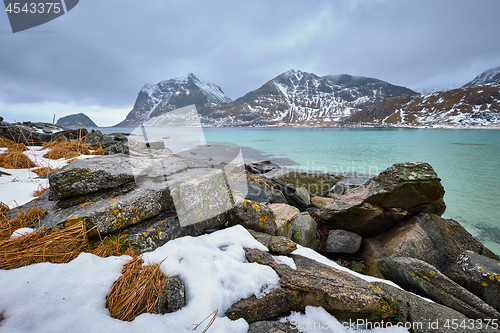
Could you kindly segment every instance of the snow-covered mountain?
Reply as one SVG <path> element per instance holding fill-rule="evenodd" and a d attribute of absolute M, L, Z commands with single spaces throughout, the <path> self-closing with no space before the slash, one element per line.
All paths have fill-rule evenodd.
<path fill-rule="evenodd" d="M 408 88 L 396 86 L 380 80 L 364 77 L 356 77 L 345 74 L 341 75 L 331 75 L 320 77 L 314 74 L 295 70 L 290 70 L 267 82 L 261 87 L 230 103 L 224 105 L 207 107 L 201 112 L 205 123 L 217 125 L 288 125 L 333 125 L 356 112 L 365 104 L 379 101 L 396 96 L 417 94 Z"/>
<path fill-rule="evenodd" d="M 498 67 L 492 68 L 484 72 L 477 76 L 471 81 L 464 85 L 463 87 L 472 87 L 479 86 L 487 84 L 496 83 L 500 82 L 500 66 Z"/>
<path fill-rule="evenodd" d="M 133 108 L 127 116 L 126 119 L 115 126 L 137 126 L 155 117 L 163 114 L 169 111 L 190 105 L 195 103 L 199 107 L 206 104 L 223 104 L 233 101 L 227 96 L 226 96 L 219 86 L 201 80 L 191 73 L 189 76 L 162 81 L 157 84 L 146 84 L 139 93 Z"/>
<path fill-rule="evenodd" d="M 447 91 L 423 95 L 403 96 L 388 99 L 365 108 L 344 121 L 343 125 L 354 126 L 364 125 L 372 126 L 425 127 L 465 127 L 500 126 L 500 82 L 488 84 L 455 89 Z"/>

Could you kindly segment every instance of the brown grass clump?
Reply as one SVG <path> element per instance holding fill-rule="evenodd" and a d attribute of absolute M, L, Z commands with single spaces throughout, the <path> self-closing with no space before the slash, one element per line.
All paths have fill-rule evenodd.
<path fill-rule="evenodd" d="M 4 219 L 0 221 L 0 240 L 9 239 L 11 235 L 14 231 L 18 229 L 27 227 L 32 228 L 36 227 L 36 223 L 40 220 L 40 218 L 46 214 L 45 210 L 38 208 L 32 208 L 26 212 L 22 211 L 18 212 L 17 216 L 12 219 L 7 219 L 3 212 L 2 215 Z"/>
<path fill-rule="evenodd" d="M 167 279 L 167 276 L 161 272 L 159 268 L 161 263 L 151 265 L 143 266 L 143 259 L 140 257 L 136 257 L 125 265 L 122 271 L 122 276 L 114 283 L 106 301 L 106 306 L 109 310 L 112 318 L 127 321 L 131 321 L 137 316 L 145 312 L 152 313 L 157 313 L 156 306 Z"/>
<path fill-rule="evenodd" d="M 0 138 L 0 147 L 4 147 L 21 151 L 25 151 L 28 150 L 25 144 L 21 143 L 15 143 L 14 141 L 4 138 Z"/>
<path fill-rule="evenodd" d="M 46 167 L 42 167 L 36 168 L 30 171 L 40 176 L 43 176 L 52 171 L 60 169 L 58 168 L 54 168 L 47 166 Z"/>
<path fill-rule="evenodd" d="M 48 190 L 48 186 L 47 188 L 44 187 L 40 184 L 39 183 L 37 190 L 34 191 L 34 197 L 38 197 L 42 195 L 44 192 Z"/>
<path fill-rule="evenodd" d="M 0 203 L 0 221 L 3 221 L 1 220 L 6 219 L 6 215 L 10 210 L 10 208 L 5 203 L 1 202 Z"/>
<path fill-rule="evenodd" d="M 68 159 L 77 157 L 83 154 L 87 155 L 91 155 L 91 147 L 86 143 L 82 141 L 53 141 L 48 143 L 44 143 L 42 147 L 51 149 L 43 156 L 50 159 L 59 159 L 61 158 Z"/>
<path fill-rule="evenodd" d="M 0 154 L 0 167 L 11 169 L 17 169 L 32 168 L 37 166 L 29 157 L 22 153 L 22 151 L 17 148 L 10 148 L 5 152 Z"/>
<path fill-rule="evenodd" d="M 133 246 L 122 238 L 118 236 L 114 236 L 110 237 L 106 237 L 98 243 L 91 243 L 89 252 L 98 256 L 103 257 L 115 256 L 128 255 L 132 257 L 136 257 L 140 254 L 133 248 Z"/>
<path fill-rule="evenodd" d="M 31 233 L 12 239 L 0 241 L 0 269 L 13 269 L 37 263 L 48 261 L 54 263 L 66 263 L 74 259 L 85 249 L 88 244 L 85 227 L 81 222 L 68 228 L 54 231 L 49 231 L 44 228 L 36 230 Z"/>

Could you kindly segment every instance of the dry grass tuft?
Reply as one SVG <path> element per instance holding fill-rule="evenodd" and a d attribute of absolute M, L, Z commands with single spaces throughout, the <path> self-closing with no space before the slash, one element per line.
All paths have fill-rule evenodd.
<path fill-rule="evenodd" d="M 167 279 L 167 276 L 160 271 L 160 263 L 144 266 L 142 257 L 136 257 L 126 264 L 122 271 L 122 276 L 114 283 L 106 301 L 106 306 L 109 310 L 112 318 L 127 321 L 131 321 L 137 316 L 143 313 L 157 313 L 156 306 Z"/>
<path fill-rule="evenodd" d="M 33 195 L 35 196 L 33 197 L 38 197 L 42 195 L 44 192 L 48 190 L 48 186 L 47 188 L 44 187 L 40 184 L 39 183 L 37 190 L 35 190 Z"/>
<path fill-rule="evenodd" d="M 54 168 L 47 166 L 46 167 L 42 167 L 36 168 L 30 171 L 40 176 L 43 176 L 52 171 L 60 169 L 58 168 Z"/>
<path fill-rule="evenodd" d="M 24 151 L 28 150 L 25 144 L 21 143 L 15 143 L 14 141 L 4 138 L 0 138 L 0 147 L 5 147 L 11 149 L 19 150 L 20 151 Z"/>
<path fill-rule="evenodd" d="M 0 154 L 0 167 L 11 169 L 17 169 L 32 168 L 37 166 L 29 157 L 22 153 L 22 150 L 15 148 L 10 148 L 5 152 Z"/>
<path fill-rule="evenodd" d="M 77 157 L 83 154 L 87 155 L 91 155 L 91 147 L 86 143 L 82 141 L 53 141 L 48 143 L 44 143 L 42 147 L 51 149 L 43 156 L 50 159 L 59 159 L 61 158 L 68 159 Z"/>
<path fill-rule="evenodd" d="M 98 256 L 103 257 L 115 256 L 128 255 L 132 257 L 136 257 L 140 254 L 133 248 L 133 246 L 122 238 L 118 236 L 114 236 L 110 237 L 108 236 L 103 239 L 96 244 L 91 243 L 89 252 Z"/>
<path fill-rule="evenodd" d="M 5 203 L 1 202 L 0 203 L 0 221 L 3 221 L 1 220 L 6 219 L 6 215 L 10 210 L 10 208 Z"/>
<path fill-rule="evenodd" d="M 16 217 L 12 219 L 7 219 L 4 213 L 1 215 L 5 218 L 0 221 L 0 240 L 9 239 L 11 235 L 15 230 L 26 227 L 31 228 L 35 228 L 37 223 L 46 213 L 43 209 L 37 208 L 32 208 L 26 212 L 22 211 L 23 210 L 19 211 Z M 8 208 L 5 204 L 4 206 Z"/>
<path fill-rule="evenodd" d="M 36 230 L 31 233 L 12 239 L 0 241 L 0 269 L 13 269 L 37 263 L 48 261 L 54 263 L 66 263 L 77 257 L 88 245 L 85 227 L 81 222 L 65 229 L 49 231 L 44 228 Z"/>

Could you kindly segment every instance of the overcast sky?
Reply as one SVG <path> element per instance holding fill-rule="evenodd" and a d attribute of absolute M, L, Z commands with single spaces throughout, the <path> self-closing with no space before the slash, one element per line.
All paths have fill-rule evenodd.
<path fill-rule="evenodd" d="M 52 122 L 53 114 L 57 118 L 73 113 L 84 112 L 100 126 L 111 126 L 121 121 L 132 108 L 138 93 L 145 83 L 153 83 L 193 73 L 202 79 L 219 85 L 228 96 L 235 99 L 259 87 L 272 78 L 292 68 L 321 75 L 346 74 L 374 77 L 419 91 L 461 86 L 485 70 L 500 65 L 500 0 L 277 0 L 249 1 L 187 0 L 81 0 L 75 8 L 59 18 L 35 28 L 12 34 L 6 13 L 0 13 L 0 115 L 10 122 L 27 120 Z"/>

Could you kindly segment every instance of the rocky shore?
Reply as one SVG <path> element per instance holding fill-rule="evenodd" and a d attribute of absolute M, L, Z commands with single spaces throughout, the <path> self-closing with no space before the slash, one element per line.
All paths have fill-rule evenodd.
<path fill-rule="evenodd" d="M 363 320 L 372 323 L 390 323 L 408 328 L 417 326 L 416 332 L 495 332 L 500 318 L 500 259 L 468 233 L 457 221 L 441 218 L 446 208 L 443 198 L 445 191 L 437 174 L 428 163 L 416 162 L 395 164 L 372 178 L 365 175 L 313 173 L 283 168 L 269 160 L 242 164 L 232 162 L 237 153 L 232 145 L 207 145 L 173 155 L 161 142 L 145 142 L 119 134 L 106 136 L 97 131 L 76 133 L 94 147 L 104 147 L 105 155 L 83 160 L 76 160 L 48 174 L 50 189 L 41 196 L 20 208 L 41 207 L 48 212 L 40 221 L 40 226 L 51 228 L 66 228 L 78 222 L 84 222 L 91 238 L 117 234 L 142 253 L 151 251 L 174 239 L 185 236 L 196 236 L 240 224 L 269 250 L 245 249 L 246 261 L 271 267 L 278 275 L 281 288 L 262 297 L 252 296 L 234 303 L 224 314 L 232 320 L 243 318 L 250 324 L 249 332 L 297 332 L 295 325 L 277 321 L 295 311 L 303 311 L 308 306 L 321 307 L 343 322 Z M 41 129 L 36 135 L 20 126 L 8 129 L 4 126 L 0 130 L 16 139 L 24 137 L 27 143 L 35 144 L 48 138 Z M 315 252 L 329 258 L 332 265 L 305 257 L 303 251 Z M 175 290 L 182 290 L 182 280 L 176 276 Z M 438 327 L 417 324 L 439 321 Z M 71 135 L 63 128 L 60 135 Z M 350 269 L 338 269 L 339 264 Z M 175 304 L 185 304 L 176 298 Z"/>

